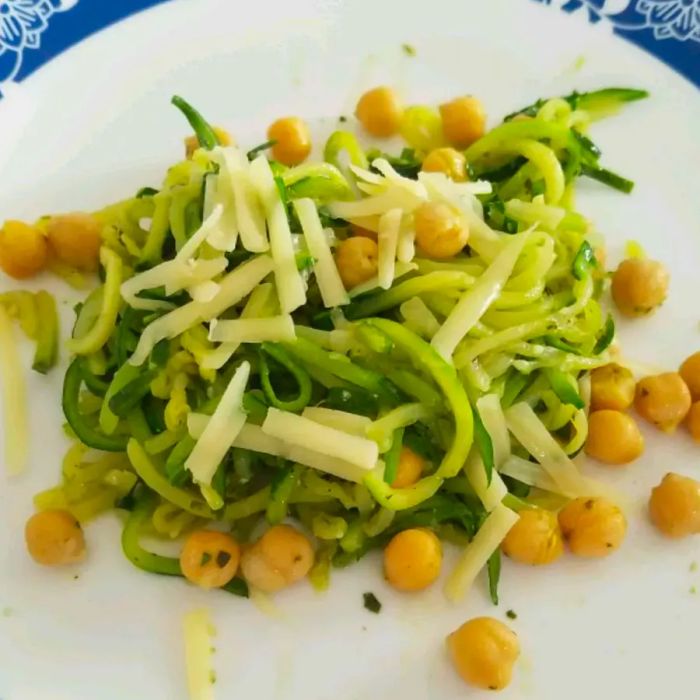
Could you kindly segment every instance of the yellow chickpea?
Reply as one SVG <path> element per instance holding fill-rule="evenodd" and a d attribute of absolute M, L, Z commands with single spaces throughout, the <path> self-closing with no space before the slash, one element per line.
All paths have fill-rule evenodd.
<path fill-rule="evenodd" d="M 486 116 L 482 103 L 476 98 L 471 96 L 462 96 L 439 106 L 443 124 L 443 129 L 446 139 L 457 148 L 466 148 L 485 134 Z"/>
<path fill-rule="evenodd" d="M 605 557 L 617 549 L 624 539 L 627 527 L 626 519 L 620 508 L 611 502 L 601 497 L 591 498 L 581 497 L 573 500 L 559 512 L 559 522 L 564 539 L 572 553 L 578 556 L 590 558 Z"/>
<path fill-rule="evenodd" d="M 461 152 L 449 147 L 445 147 L 432 150 L 423 161 L 421 169 L 425 172 L 442 172 L 456 182 L 465 182 L 468 178 L 466 168 L 467 164 L 465 156 Z"/>
<path fill-rule="evenodd" d="M 376 241 L 371 238 L 362 236 L 355 236 L 345 240 L 336 248 L 335 260 L 341 278 L 346 288 L 350 289 L 376 276 L 378 268 L 378 246 Z"/>
<path fill-rule="evenodd" d="M 533 508 L 521 510 L 519 519 L 511 529 L 502 543 L 502 551 L 510 558 L 523 564 L 536 565 L 545 565 L 555 561 L 563 554 L 563 541 L 556 514 L 544 509 Z"/>
<path fill-rule="evenodd" d="M 680 375 L 688 387 L 693 401 L 700 400 L 700 352 L 696 352 L 684 361 L 679 370 Z"/>
<path fill-rule="evenodd" d="M 259 590 L 270 593 L 275 592 L 300 580 L 308 574 L 314 563 L 314 552 L 311 543 L 307 537 L 291 526 L 282 524 L 272 527 L 252 546 L 245 550 L 241 562 L 243 576 L 250 585 Z"/>
<path fill-rule="evenodd" d="M 588 427 L 588 435 L 585 446 L 586 454 L 599 461 L 611 465 L 622 465 L 633 461 L 641 455 L 644 449 L 644 439 L 635 421 L 629 415 L 615 410 L 604 409 L 590 413 Z"/>
<path fill-rule="evenodd" d="M 229 133 L 223 128 L 215 126 L 213 129 L 218 141 L 221 146 L 229 146 L 234 144 L 234 141 Z M 192 158 L 195 151 L 200 147 L 198 139 L 196 135 L 191 135 L 185 138 L 185 146 L 186 156 L 188 159 Z"/>
<path fill-rule="evenodd" d="M 277 120 L 268 128 L 267 135 L 268 139 L 277 141 L 272 147 L 272 154 L 274 159 L 288 166 L 298 165 L 306 159 L 311 151 L 311 137 L 307 124 L 298 117 L 286 117 Z"/>
<path fill-rule="evenodd" d="M 442 560 L 442 548 L 439 540 L 433 532 L 427 529 L 415 528 L 402 531 L 393 537 L 384 551 L 384 572 L 386 580 L 397 590 L 408 592 L 423 590 L 432 584 L 439 576 Z"/>
<path fill-rule="evenodd" d="M 52 509 L 39 512 L 30 517 L 25 526 L 25 537 L 27 548 L 31 556 L 37 563 L 47 566 L 57 566 L 79 562 L 84 558 L 86 549 L 83 532 L 79 523 L 73 515 L 66 511 L 57 509 Z"/>
<path fill-rule="evenodd" d="M 693 403 L 689 412 L 686 418 L 686 425 L 692 437 L 695 441 L 700 443 L 700 401 Z"/>
<path fill-rule="evenodd" d="M 694 534 L 700 533 L 700 482 L 690 478 L 674 473 L 667 473 L 659 485 L 652 490 L 649 505 L 649 510 L 652 521 L 659 531 L 670 538 L 681 538 Z"/>
<path fill-rule="evenodd" d="M 643 418 L 665 432 L 671 433 L 684 420 L 690 409 L 692 401 L 689 389 L 679 374 L 674 372 L 669 372 L 643 378 L 637 384 L 634 404 L 637 411 Z"/>
<path fill-rule="evenodd" d="M 55 257 L 69 266 L 85 272 L 95 272 L 98 268 L 100 247 L 102 242 L 101 237 L 101 225 L 95 218 L 81 212 L 51 217 L 47 229 L 48 242 Z"/>
<path fill-rule="evenodd" d="M 631 370 L 614 363 L 594 369 L 591 373 L 591 410 L 609 409 L 619 411 L 626 409 L 633 403 L 635 392 L 635 380 Z"/>
<path fill-rule="evenodd" d="M 20 221 L 8 220 L 0 230 L 0 267 L 8 275 L 16 279 L 22 279 L 31 277 L 45 268 L 48 258 L 48 246 L 45 236 L 33 226 Z"/>
<path fill-rule="evenodd" d="M 421 476 L 425 463 L 424 459 L 409 448 L 403 445 L 400 454 L 396 476 L 391 485 L 394 488 L 407 488 L 417 482 Z"/>
<path fill-rule="evenodd" d="M 190 533 L 185 542 L 180 557 L 180 563 L 183 575 L 191 582 L 202 588 L 208 589 L 219 588 L 230 582 L 236 574 L 240 560 L 240 547 L 234 538 L 230 535 L 222 532 L 206 530 L 200 530 Z"/>
<path fill-rule="evenodd" d="M 424 254 L 432 258 L 443 259 L 453 257 L 463 249 L 469 238 L 469 229 L 459 212 L 446 203 L 442 202 L 426 202 L 417 208 L 414 214 L 414 222 L 416 242 Z"/>
<path fill-rule="evenodd" d="M 636 317 L 646 315 L 652 312 L 666 300 L 669 282 L 669 275 L 662 263 L 653 260 L 637 258 L 631 258 L 623 261 L 614 273 L 612 278 L 611 291 L 614 302 L 622 314 L 632 317 Z"/>
<path fill-rule="evenodd" d="M 396 135 L 400 129 L 403 110 L 401 102 L 395 91 L 388 87 L 380 86 L 364 93 L 360 98 L 356 106 L 355 115 L 365 130 L 373 136 L 382 138 Z"/>
<path fill-rule="evenodd" d="M 520 645 L 517 635 L 508 627 L 500 621 L 490 617 L 479 617 L 468 621 L 447 637 L 448 651 L 455 669 L 465 682 L 485 690 L 501 690 L 507 687 L 511 681 L 513 668 L 520 654 Z"/>

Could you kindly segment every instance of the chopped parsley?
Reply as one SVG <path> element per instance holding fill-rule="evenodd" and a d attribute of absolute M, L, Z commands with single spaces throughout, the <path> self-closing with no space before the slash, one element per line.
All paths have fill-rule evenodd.
<path fill-rule="evenodd" d="M 373 613 L 378 614 L 381 610 L 382 605 L 373 593 L 369 592 L 363 594 L 364 606 L 367 610 Z"/>
<path fill-rule="evenodd" d="M 689 569 L 691 573 L 694 572 L 696 572 L 698 569 L 698 562 L 696 561 L 692 561 L 694 562 L 691 562 Z"/>
<path fill-rule="evenodd" d="M 405 55 L 406 55 L 410 57 L 415 57 L 416 55 L 416 51 L 415 47 L 410 44 L 406 43 L 404 43 L 401 47 Z"/>
<path fill-rule="evenodd" d="M 518 616 L 516 612 L 511 609 L 509 609 L 506 613 L 506 617 L 510 619 L 511 620 L 516 620 Z"/>

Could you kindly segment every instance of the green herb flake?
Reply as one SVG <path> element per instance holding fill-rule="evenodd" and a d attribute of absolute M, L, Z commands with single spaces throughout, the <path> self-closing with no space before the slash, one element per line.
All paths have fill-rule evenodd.
<path fill-rule="evenodd" d="M 381 611 L 382 605 L 375 595 L 371 592 L 363 593 L 364 606 L 367 610 L 373 613 L 377 614 Z"/>
<path fill-rule="evenodd" d="M 516 612 L 514 610 L 510 609 L 506 612 L 506 617 L 511 620 L 516 620 L 518 616 Z"/>
<path fill-rule="evenodd" d="M 215 684 L 217 680 L 216 673 L 214 670 L 210 670 L 209 676 L 210 684 L 214 685 Z"/>
<path fill-rule="evenodd" d="M 690 587 L 690 594 L 695 595 L 697 594 L 697 587 L 694 585 Z"/>
<path fill-rule="evenodd" d="M 415 47 L 410 44 L 406 43 L 404 43 L 401 47 L 405 55 L 409 56 L 410 57 L 415 57 L 417 52 L 416 51 Z"/>
<path fill-rule="evenodd" d="M 691 573 L 696 572 L 698 569 L 698 562 L 696 561 L 692 561 L 694 562 L 691 562 L 689 569 Z"/>
<path fill-rule="evenodd" d="M 219 568 L 223 568 L 230 562 L 231 558 L 231 554 L 228 552 L 222 550 L 217 553 L 216 559 L 216 563 Z"/>

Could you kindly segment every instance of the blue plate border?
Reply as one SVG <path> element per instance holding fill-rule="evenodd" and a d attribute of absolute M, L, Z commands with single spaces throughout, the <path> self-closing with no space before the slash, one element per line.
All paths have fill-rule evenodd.
<path fill-rule="evenodd" d="M 3 84 L 22 81 L 47 62 L 83 39 L 131 15 L 170 0 L 0 0 L 0 99 Z M 700 0 L 627 0 L 627 5 L 620 11 L 620 0 L 526 0 L 581 17 L 582 21 L 610 23 L 613 33 L 649 52 L 700 88 Z"/>

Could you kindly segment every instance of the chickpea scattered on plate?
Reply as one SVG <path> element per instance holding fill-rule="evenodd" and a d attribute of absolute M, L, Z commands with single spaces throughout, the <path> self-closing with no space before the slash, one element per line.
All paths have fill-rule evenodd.
<path fill-rule="evenodd" d="M 672 538 L 682 538 L 692 534 L 700 533 L 700 482 L 688 477 L 673 473 L 667 473 L 659 484 L 652 490 L 649 502 L 649 511 L 651 519 L 656 528 L 665 535 Z"/>
<path fill-rule="evenodd" d="M 442 547 L 439 539 L 432 531 L 425 528 L 413 528 L 402 531 L 395 535 L 384 550 L 384 573 L 388 583 L 398 590 L 406 592 L 412 592 L 422 590 L 430 586 L 438 577 L 441 569 L 442 559 Z"/>
<path fill-rule="evenodd" d="M 636 411 L 646 420 L 665 432 L 673 432 L 676 428 L 685 418 L 691 407 L 691 394 L 680 374 L 673 372 L 667 372 L 657 375 L 648 376 L 640 380 L 637 384 L 634 403 Z"/>
<path fill-rule="evenodd" d="M 270 527 L 257 542 L 244 550 L 241 560 L 241 567 L 244 578 L 252 587 L 264 592 L 271 593 L 278 591 L 306 577 L 314 564 L 314 551 L 310 540 L 302 533 L 290 525 L 283 524 Z"/>
<path fill-rule="evenodd" d="M 567 504 L 559 513 L 558 518 L 564 540 L 572 553 L 578 556 L 590 558 L 605 557 L 618 549 L 625 537 L 627 526 L 626 519 L 620 508 L 605 498 L 599 497 L 579 497 Z"/>
<path fill-rule="evenodd" d="M 548 510 L 540 508 L 528 508 L 520 511 L 518 520 L 508 533 L 502 544 L 502 549 L 505 555 L 518 562 L 536 566 L 549 564 L 559 559 L 563 552 L 563 540 L 556 514 Z"/>
<path fill-rule="evenodd" d="M 25 537 L 27 548 L 31 556 L 37 563 L 47 566 L 58 566 L 76 563 L 84 559 L 86 551 L 84 535 L 80 524 L 74 516 L 67 511 L 58 509 L 49 509 L 37 513 L 30 517 L 25 526 Z"/>
<path fill-rule="evenodd" d="M 668 272 L 662 263 L 648 259 L 636 258 L 630 258 L 623 261 L 615 271 L 612 278 L 611 291 L 613 299 L 620 312 L 626 316 L 635 317 L 647 315 L 657 309 L 665 300 L 668 292 L 669 278 Z"/>
<path fill-rule="evenodd" d="M 520 645 L 517 635 L 505 624 L 491 617 L 480 617 L 469 620 L 447 637 L 447 647 L 452 662 L 459 675 L 466 683 L 485 690 L 501 690 L 507 687 L 511 681 L 514 666 L 520 655 Z"/>
<path fill-rule="evenodd" d="M 397 93 L 391 88 L 384 86 L 380 86 L 365 92 L 360 98 L 356 106 L 355 115 L 362 126 L 370 135 L 381 138 L 393 136 L 399 132 L 403 111 L 403 107 Z"/>
<path fill-rule="evenodd" d="M 307 158 L 311 151 L 312 143 L 309 129 L 306 123 L 298 117 L 285 117 L 277 120 L 270 125 L 267 132 L 268 139 L 276 142 L 272 147 L 272 157 L 286 166 L 293 166 L 301 163 Z"/>

